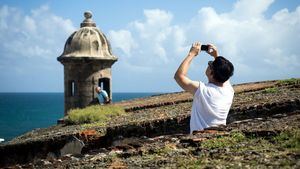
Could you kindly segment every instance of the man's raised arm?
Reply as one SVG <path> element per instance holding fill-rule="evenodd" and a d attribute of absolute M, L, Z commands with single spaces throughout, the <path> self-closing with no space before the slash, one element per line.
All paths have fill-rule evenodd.
<path fill-rule="evenodd" d="M 197 42 L 193 44 L 188 54 L 179 67 L 176 72 L 174 76 L 174 78 L 180 87 L 189 92 L 192 94 L 194 94 L 199 86 L 199 82 L 195 81 L 193 81 L 187 77 L 187 73 L 190 66 L 190 64 L 193 58 L 197 56 L 200 51 L 201 46 L 201 42 Z"/>

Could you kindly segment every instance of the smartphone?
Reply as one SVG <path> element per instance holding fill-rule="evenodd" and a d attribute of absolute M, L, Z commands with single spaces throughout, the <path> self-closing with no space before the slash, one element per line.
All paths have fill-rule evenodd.
<path fill-rule="evenodd" d="M 208 51 L 208 45 L 201 45 L 201 50 L 204 51 Z"/>

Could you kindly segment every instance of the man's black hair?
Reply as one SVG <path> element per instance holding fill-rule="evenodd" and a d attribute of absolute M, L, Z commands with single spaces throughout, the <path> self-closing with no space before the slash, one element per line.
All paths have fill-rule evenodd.
<path fill-rule="evenodd" d="M 233 74 L 234 70 L 234 66 L 233 65 L 230 61 L 225 58 L 221 56 L 217 56 L 219 57 L 216 57 L 212 64 L 213 68 L 213 76 L 216 81 L 223 83 L 229 79 Z"/>

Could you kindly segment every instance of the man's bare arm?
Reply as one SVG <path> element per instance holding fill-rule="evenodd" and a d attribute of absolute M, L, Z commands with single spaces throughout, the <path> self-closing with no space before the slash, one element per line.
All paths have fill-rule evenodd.
<path fill-rule="evenodd" d="M 178 84 L 180 86 L 186 91 L 191 92 L 189 93 L 194 94 L 199 86 L 199 82 L 195 81 L 193 81 L 187 77 L 187 73 L 190 66 L 190 64 L 193 58 L 198 55 L 199 51 L 200 53 L 201 43 L 199 42 L 197 42 L 193 44 L 187 56 L 183 61 L 177 70 L 175 74 L 174 78 Z"/>

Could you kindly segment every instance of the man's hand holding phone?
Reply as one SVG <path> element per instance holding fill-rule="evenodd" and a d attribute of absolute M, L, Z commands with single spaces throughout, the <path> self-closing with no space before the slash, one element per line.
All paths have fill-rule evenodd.
<path fill-rule="evenodd" d="M 212 44 L 208 44 L 207 46 L 208 50 L 206 52 L 210 55 L 215 58 L 218 57 L 218 51 L 216 46 Z"/>

